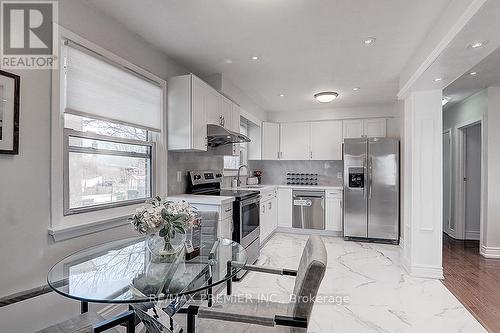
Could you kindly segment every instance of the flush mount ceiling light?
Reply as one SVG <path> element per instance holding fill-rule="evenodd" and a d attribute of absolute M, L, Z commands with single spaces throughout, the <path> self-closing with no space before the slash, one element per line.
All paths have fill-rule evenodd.
<path fill-rule="evenodd" d="M 363 42 L 364 45 L 371 45 L 375 43 L 376 39 L 375 37 L 371 37 L 364 39 Z"/>
<path fill-rule="evenodd" d="M 336 92 L 322 92 L 314 94 L 314 98 L 318 101 L 322 103 L 328 103 L 334 100 L 338 97 L 339 94 Z"/>
<path fill-rule="evenodd" d="M 360 88 L 359 87 L 355 87 L 351 90 L 356 91 L 360 90 Z"/>
<path fill-rule="evenodd" d="M 477 72 L 473 71 L 469 73 L 470 76 L 474 76 L 478 74 Z"/>
<path fill-rule="evenodd" d="M 450 102 L 451 99 L 448 97 L 443 97 L 442 100 L 442 106 L 444 106 L 449 102 Z"/>
<path fill-rule="evenodd" d="M 484 47 L 488 42 L 489 41 L 476 41 L 474 42 L 470 43 L 468 47 L 472 49 L 476 49 Z"/>
<path fill-rule="evenodd" d="M 283 94 L 279 94 L 279 97 L 285 97 L 285 94 L 281 93 Z"/>
<path fill-rule="evenodd" d="M 259 60 L 259 56 L 255 55 L 251 57 L 251 61 L 252 60 L 256 61 Z"/>
<path fill-rule="evenodd" d="M 434 82 L 438 82 L 443 80 L 443 78 L 441 77 L 437 77 L 439 78 L 435 78 L 434 81 Z"/>

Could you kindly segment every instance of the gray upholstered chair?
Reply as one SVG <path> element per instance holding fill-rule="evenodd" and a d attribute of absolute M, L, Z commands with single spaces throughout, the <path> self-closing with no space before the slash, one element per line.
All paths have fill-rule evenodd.
<path fill-rule="evenodd" d="M 298 270 L 295 271 L 250 265 L 245 265 L 244 269 L 266 273 L 288 275 L 296 275 L 295 285 L 293 293 L 297 301 L 288 303 L 275 303 L 256 300 L 243 302 L 238 302 L 236 298 L 225 299 L 222 303 L 215 302 L 213 307 L 190 306 L 187 310 L 187 317 L 185 321 L 181 314 L 177 314 L 173 317 L 181 324 L 186 323 L 188 333 L 228 332 L 235 333 L 243 333 L 288 332 L 293 333 L 306 332 L 315 298 L 325 273 L 327 264 L 327 253 L 323 242 L 319 236 L 314 235 L 309 237 L 301 258 Z"/>

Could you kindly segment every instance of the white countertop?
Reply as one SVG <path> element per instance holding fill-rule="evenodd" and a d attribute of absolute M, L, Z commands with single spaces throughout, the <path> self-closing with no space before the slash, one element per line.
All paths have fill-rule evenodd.
<path fill-rule="evenodd" d="M 315 185 L 311 186 L 303 185 L 278 185 L 262 184 L 257 186 L 260 186 L 258 187 L 253 187 L 243 186 L 235 188 L 226 188 L 229 189 L 236 189 L 247 190 L 264 191 L 269 190 L 276 187 L 279 188 L 295 189 L 316 190 L 343 190 L 343 186 L 331 186 Z"/>
<path fill-rule="evenodd" d="M 176 201 L 184 200 L 189 203 L 194 204 L 219 205 L 219 206 L 231 203 L 236 199 L 231 196 L 226 196 L 204 195 L 182 194 L 177 195 L 169 196 L 168 195 L 167 200 Z"/>

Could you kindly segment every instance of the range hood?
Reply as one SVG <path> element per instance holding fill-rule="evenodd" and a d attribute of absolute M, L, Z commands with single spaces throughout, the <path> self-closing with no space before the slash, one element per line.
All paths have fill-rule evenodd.
<path fill-rule="evenodd" d="M 249 142 L 251 141 L 247 136 L 234 132 L 228 130 L 221 126 L 213 124 L 207 124 L 207 132 L 208 146 L 215 147 L 227 144 L 240 143 Z"/>

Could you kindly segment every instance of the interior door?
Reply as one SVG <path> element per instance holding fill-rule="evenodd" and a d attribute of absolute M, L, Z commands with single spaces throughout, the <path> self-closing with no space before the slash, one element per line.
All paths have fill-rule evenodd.
<path fill-rule="evenodd" d="M 451 195 L 451 145 L 451 135 L 450 131 L 443 132 L 443 230 L 446 231 L 450 229 L 454 230 L 454 227 L 450 225 L 450 217 Z"/>
<path fill-rule="evenodd" d="M 479 240 L 480 230 L 480 220 L 481 182 L 481 125 L 478 124 L 467 128 L 466 131 L 466 150 L 465 173 L 466 177 L 465 196 L 466 201 L 465 218 L 465 239 Z"/>
<path fill-rule="evenodd" d="M 399 237 L 399 141 L 392 138 L 373 138 L 368 140 L 368 189 L 368 238 L 392 240 L 397 241 Z"/>
<path fill-rule="evenodd" d="M 342 130 L 342 121 L 322 121 L 320 122 L 311 122 L 310 126 L 311 140 L 311 160 L 342 160 L 342 141 L 343 137 Z"/>
<path fill-rule="evenodd" d="M 344 237 L 358 237 L 367 238 L 367 200 L 366 177 L 367 143 L 366 139 L 346 139 L 344 142 Z"/>
<path fill-rule="evenodd" d="M 310 122 L 298 122 L 296 123 L 282 123 L 280 126 L 280 145 L 281 159 L 288 160 L 310 160 Z"/>

